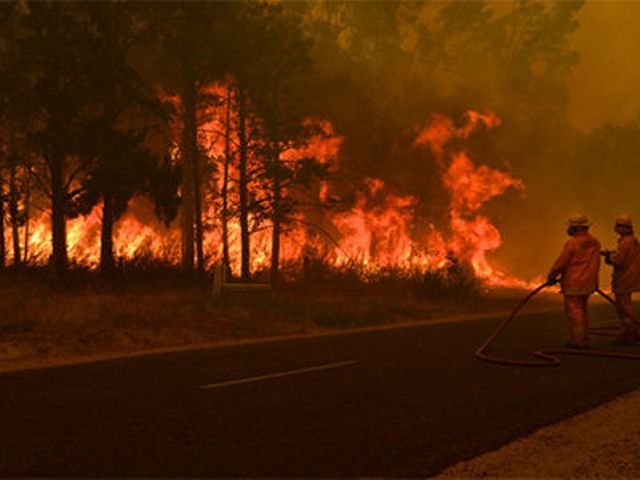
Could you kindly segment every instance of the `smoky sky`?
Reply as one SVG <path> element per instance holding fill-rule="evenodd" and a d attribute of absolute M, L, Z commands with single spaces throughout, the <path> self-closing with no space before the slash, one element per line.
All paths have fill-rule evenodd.
<path fill-rule="evenodd" d="M 622 213 L 631 214 L 636 226 L 640 225 L 640 198 L 637 193 L 640 178 L 640 141 L 636 144 L 628 139 L 618 149 L 608 153 L 601 151 L 604 145 L 591 142 L 592 134 L 608 124 L 621 129 L 640 117 L 640 57 L 637 50 L 640 45 L 640 1 L 587 1 L 577 14 L 578 28 L 570 35 L 570 45 L 579 55 L 579 60 L 566 78 L 568 97 L 567 115 L 570 128 L 521 144 L 521 151 L 515 150 L 508 159 L 514 164 L 513 175 L 524 179 L 527 186 L 523 194 L 510 193 L 508 198 L 503 198 L 486 207 L 502 234 L 503 244 L 499 251 L 488 254 L 494 265 L 516 275 L 529 279 L 545 275 L 567 239 L 565 231 L 567 218 L 574 213 L 585 213 L 593 222 L 592 233 L 599 238 L 605 248 L 615 248 L 617 238 L 613 230 L 614 217 Z M 513 7 L 514 2 L 489 2 L 498 14 Z M 603 264 L 600 283 L 609 286 L 611 269 Z M 537 149 L 528 169 L 521 160 L 532 149 Z"/>
<path fill-rule="evenodd" d="M 640 45 L 640 2 L 630 1 L 587 1 L 578 14 L 579 27 L 573 35 L 572 42 L 580 55 L 580 61 L 569 78 L 570 106 L 570 120 L 576 128 L 587 130 L 600 126 L 604 122 L 624 123 L 630 120 L 640 112 L 640 57 L 637 50 Z"/>

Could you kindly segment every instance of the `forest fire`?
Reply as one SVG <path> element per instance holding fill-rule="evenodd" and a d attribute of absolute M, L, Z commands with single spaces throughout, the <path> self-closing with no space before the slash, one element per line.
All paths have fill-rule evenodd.
<path fill-rule="evenodd" d="M 490 285 L 521 286 L 525 284 L 493 269 L 486 257 L 487 252 L 496 250 L 502 243 L 499 231 L 486 216 L 479 213 L 485 203 L 510 188 L 524 189 L 523 183 L 504 172 L 482 165 L 476 165 L 464 149 L 448 147 L 451 140 L 464 140 L 480 128 L 491 129 L 500 125 L 497 115 L 466 112 L 460 127 L 447 117 L 436 114 L 419 133 L 413 148 L 427 148 L 434 154 L 440 168 L 441 180 L 449 195 L 449 226 L 439 231 L 431 222 L 423 231 L 416 229 L 418 198 L 393 192 L 381 178 L 366 178 L 356 189 L 353 203 L 334 211 L 317 208 L 315 202 L 319 203 L 336 194 L 330 179 L 316 182 L 303 193 L 313 201 L 292 217 L 283 236 L 281 259 L 283 264 L 299 268 L 304 258 L 313 258 L 335 268 L 353 266 L 367 274 L 386 269 L 409 272 L 425 272 L 445 269 L 455 263 L 469 264 L 477 276 Z M 180 260 L 180 233 L 178 220 L 168 227 L 154 217 L 152 203 L 138 196 L 132 200 L 127 211 L 117 222 L 114 229 L 114 255 L 120 263 L 152 260 L 178 264 Z M 73 263 L 89 267 L 99 266 L 102 204 L 96 204 L 90 213 L 67 221 L 69 257 Z M 293 162 L 312 157 L 337 169 L 342 140 L 327 121 L 307 120 L 318 132 L 303 146 L 287 151 L 283 158 Z M 221 210 L 219 199 L 206 203 L 204 242 L 206 264 L 209 268 L 222 257 Z M 29 263 L 46 264 L 51 253 L 49 216 L 44 214 L 29 221 Z M 268 269 L 271 254 L 270 228 L 256 228 L 251 237 L 251 271 Z M 229 257 L 232 271 L 238 274 L 241 251 L 240 226 L 236 218 L 227 221 Z M 199 142 L 208 146 L 211 157 L 221 158 L 225 139 L 222 135 L 206 134 Z M 202 130 L 207 133 L 220 131 L 225 109 L 217 108 L 210 111 L 211 121 Z M 231 168 L 229 174 L 232 179 L 237 176 L 237 169 Z M 230 197 L 238 197 L 234 190 Z"/>
<path fill-rule="evenodd" d="M 386 1 L 382 0 L 121 1 L 13 0 L 0 2 L 0 420 L 0 478 L 154 477 L 249 478 L 343 477 L 574 476 L 640 477 L 640 456 L 634 447 L 640 428 L 615 433 L 587 452 L 581 437 L 559 449 L 522 449 L 518 437 L 556 420 L 547 430 L 564 434 L 566 417 L 638 387 L 638 364 L 618 360 L 640 360 L 640 317 L 634 309 L 640 289 L 640 205 L 635 197 L 640 149 L 640 97 L 636 85 L 640 3 L 573 0 Z M 634 418 L 636 403 L 618 409 L 620 419 Z M 534 367 L 561 367 L 552 374 L 524 374 Z M 616 450 L 619 458 L 602 462 L 599 454 Z"/>

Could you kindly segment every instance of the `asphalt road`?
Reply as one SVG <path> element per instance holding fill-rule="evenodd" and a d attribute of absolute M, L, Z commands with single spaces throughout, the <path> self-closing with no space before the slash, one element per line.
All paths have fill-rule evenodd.
<path fill-rule="evenodd" d="M 640 386 L 640 362 L 568 357 L 559 369 L 514 369 L 475 362 L 472 352 L 498 320 L 446 324 L 140 357 L 0 375 L 0 474 L 4 476 L 200 476 L 303 476 L 431 476 L 450 464 L 494 448 L 543 426 L 590 408 Z M 564 344 L 565 330 L 560 314 L 538 314 L 521 317 L 498 347 L 503 351 L 523 356 L 534 347 Z"/>

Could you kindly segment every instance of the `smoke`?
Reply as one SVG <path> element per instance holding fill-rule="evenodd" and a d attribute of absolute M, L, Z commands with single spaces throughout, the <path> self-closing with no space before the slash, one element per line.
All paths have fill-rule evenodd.
<path fill-rule="evenodd" d="M 564 85 L 568 94 L 567 127 L 532 141 L 523 148 L 537 149 L 536 142 L 541 144 L 540 155 L 531 166 L 518 164 L 518 158 L 510 158 L 518 166 L 515 170 L 527 183 L 526 197 L 511 211 L 506 210 L 501 223 L 499 217 L 495 220 L 503 234 L 505 244 L 495 260 L 509 266 L 510 270 L 526 276 L 537 272 L 544 273 L 567 238 L 564 232 L 566 217 L 576 212 L 583 212 L 591 218 L 594 224 L 591 230 L 607 248 L 615 248 L 616 236 L 613 231 L 614 218 L 621 213 L 627 213 L 640 223 L 640 204 L 637 199 L 638 159 L 640 155 L 639 129 L 636 121 L 640 112 L 640 63 L 633 61 L 640 38 L 637 26 L 640 15 L 640 4 L 636 2 L 601 1 L 585 3 L 577 14 L 578 27 L 570 38 L 570 45 L 579 54 L 579 61 L 571 70 Z M 607 287 L 610 282 L 610 268 L 601 268 L 601 283 Z"/>
<path fill-rule="evenodd" d="M 616 238 L 612 228 L 614 219 L 619 213 L 629 213 L 640 225 L 640 204 L 637 199 L 638 159 L 640 152 L 640 123 L 640 63 L 633 61 L 640 38 L 637 26 L 640 15 L 640 2 L 601 1 L 578 5 L 571 19 L 531 10 L 530 15 L 540 14 L 540 39 L 553 42 L 555 34 L 564 28 L 565 40 L 556 43 L 567 55 L 565 59 L 539 52 L 547 61 L 532 62 L 532 69 L 540 67 L 541 75 L 526 77 L 517 62 L 505 62 L 502 51 L 496 49 L 495 56 L 478 53 L 481 49 L 470 42 L 465 55 L 456 57 L 455 62 L 435 77 L 437 88 L 443 91 L 450 109 L 463 108 L 490 109 L 498 114 L 504 123 L 493 135 L 484 137 L 485 143 L 474 146 L 474 157 L 507 166 L 527 186 L 520 196 L 512 192 L 485 205 L 485 211 L 502 235 L 503 247 L 487 256 L 494 267 L 526 279 L 544 275 L 566 241 L 566 219 L 574 213 L 583 212 L 595 222 L 592 231 L 607 248 L 615 248 Z M 488 2 L 486 8 L 495 18 L 508 16 L 516 10 L 516 2 Z M 476 28 L 475 43 L 479 44 L 489 30 L 490 19 L 484 26 Z M 603 266 L 601 284 L 609 285 L 610 270 Z M 529 2 L 551 13 L 554 3 Z"/>
<path fill-rule="evenodd" d="M 640 3 L 627 1 L 601 1 L 586 3 L 578 14 L 579 27 L 572 39 L 572 43 L 579 52 L 581 60 L 568 79 L 570 98 L 570 107 L 569 114 L 572 125 L 581 130 L 588 131 L 601 126 L 606 122 L 625 123 L 633 119 L 640 110 L 640 63 L 632 60 L 637 56 L 637 47 L 640 43 L 640 31 L 637 27 L 640 16 Z"/>

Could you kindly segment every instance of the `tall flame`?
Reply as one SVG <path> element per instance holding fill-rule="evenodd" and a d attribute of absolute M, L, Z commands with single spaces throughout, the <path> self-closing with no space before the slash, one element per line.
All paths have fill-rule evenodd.
<path fill-rule="evenodd" d="M 451 119 L 440 115 L 434 115 L 431 121 L 418 136 L 415 143 L 416 147 L 430 147 L 441 169 L 443 183 L 450 194 L 450 228 L 452 236 L 449 242 L 449 246 L 456 256 L 470 261 L 477 275 L 495 285 L 520 285 L 520 283 L 493 269 L 487 260 L 486 253 L 498 249 L 502 243 L 500 232 L 487 217 L 478 213 L 484 204 L 493 198 L 501 195 L 510 188 L 521 190 L 525 188 L 522 181 L 514 178 L 507 173 L 484 165 L 476 166 L 466 151 L 458 149 L 447 150 L 447 146 L 451 140 L 467 138 L 482 126 L 488 130 L 498 127 L 501 123 L 500 119 L 492 112 L 484 114 L 469 110 L 465 115 L 463 126 L 456 127 Z"/>
<path fill-rule="evenodd" d="M 413 271 L 429 271 L 443 268 L 451 264 L 453 258 L 470 264 L 477 275 L 491 284 L 520 286 L 519 282 L 492 268 L 486 255 L 500 247 L 502 240 L 499 231 L 481 211 L 485 203 L 511 189 L 523 190 L 523 183 L 506 172 L 484 165 L 476 165 L 461 143 L 476 131 L 497 128 L 501 122 L 495 114 L 468 111 L 459 125 L 444 115 L 435 115 L 417 135 L 414 144 L 415 149 L 429 149 L 440 168 L 442 183 L 449 195 L 449 228 L 441 232 L 432 223 L 421 230 L 416 228 L 419 197 L 392 192 L 382 179 L 367 178 L 358 186 L 354 203 L 349 209 L 326 213 L 302 208 L 283 237 L 282 262 L 299 262 L 306 255 L 316 256 L 335 268 L 352 262 L 368 272 L 389 267 Z M 178 222 L 168 228 L 153 218 L 151 202 L 137 197 L 114 228 L 114 246 L 116 258 L 129 261 L 141 257 L 163 259 L 178 264 L 180 252 Z M 99 264 L 101 205 L 96 205 L 88 215 L 68 221 L 69 257 L 78 264 L 94 267 Z M 284 161 L 295 161 L 299 158 L 314 157 L 337 168 L 343 138 L 333 132 L 333 126 L 325 120 L 308 119 L 320 131 L 305 147 L 285 152 Z M 49 216 L 43 214 L 30 220 L 29 250 L 31 263 L 47 263 L 51 250 Z M 224 136 L 219 134 L 225 124 L 224 105 L 211 108 L 207 115 L 211 120 L 202 130 L 200 141 L 208 150 L 211 157 L 219 161 L 224 156 Z M 205 249 L 209 266 L 221 258 L 220 205 L 216 200 L 205 204 Z M 270 230 L 264 227 L 251 235 L 251 266 L 254 271 L 268 267 L 270 256 Z M 232 270 L 238 272 L 240 257 L 240 228 L 237 219 L 233 218 L 227 223 Z M 331 195 L 332 185 L 326 181 L 318 184 L 310 194 L 322 202 Z M 230 174 L 234 179 L 237 173 L 231 164 Z M 215 181 L 220 189 L 219 176 Z"/>

